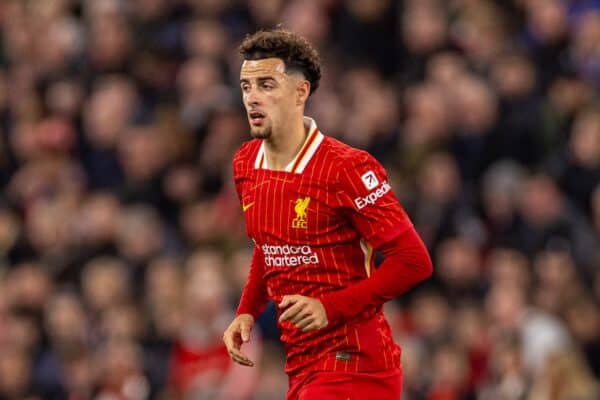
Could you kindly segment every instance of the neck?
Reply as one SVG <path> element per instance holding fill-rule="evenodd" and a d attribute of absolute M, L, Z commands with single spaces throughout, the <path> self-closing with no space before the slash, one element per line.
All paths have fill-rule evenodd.
<path fill-rule="evenodd" d="M 271 138 L 265 141 L 265 154 L 269 168 L 275 170 L 284 170 L 287 165 L 294 159 L 302 147 L 306 139 L 308 132 L 304 125 L 304 121 L 302 115 L 298 118 L 295 118 L 292 123 L 285 128 L 278 132 L 274 132 Z"/>

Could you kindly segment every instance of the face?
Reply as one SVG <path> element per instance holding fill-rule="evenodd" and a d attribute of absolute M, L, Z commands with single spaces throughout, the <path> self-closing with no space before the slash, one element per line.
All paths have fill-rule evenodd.
<path fill-rule="evenodd" d="M 274 131 L 280 131 L 292 115 L 301 107 L 308 96 L 309 85 L 307 81 L 302 79 L 296 74 L 286 74 L 284 62 L 278 58 L 268 58 L 259 60 L 246 60 L 242 65 L 240 76 L 240 83 L 244 105 L 246 110 L 253 138 L 270 139 Z"/>

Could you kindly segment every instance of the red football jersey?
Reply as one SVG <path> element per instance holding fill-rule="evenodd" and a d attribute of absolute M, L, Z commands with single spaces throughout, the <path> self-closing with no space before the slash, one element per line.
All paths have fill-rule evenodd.
<path fill-rule="evenodd" d="M 266 160 L 263 141 L 256 139 L 245 143 L 235 155 L 233 165 L 235 183 L 245 216 L 247 232 L 256 244 L 249 278 L 240 302 L 237 314 L 250 313 L 256 318 L 263 310 L 269 297 L 279 304 L 284 295 L 297 294 L 317 298 L 325 293 L 339 290 L 369 277 L 373 267 L 373 249 L 395 238 L 412 225 L 392 191 L 384 168 L 368 153 L 351 147 L 321 133 L 312 119 L 304 118 L 310 132 L 304 145 L 294 160 L 282 171 L 270 170 Z M 329 325 L 323 329 L 303 333 L 290 322 L 280 323 L 281 339 L 287 352 L 286 373 L 293 374 L 317 370 L 336 371 L 378 371 L 400 366 L 400 349 L 393 341 L 390 328 L 383 315 L 381 306 L 362 313 L 351 320 Z"/>

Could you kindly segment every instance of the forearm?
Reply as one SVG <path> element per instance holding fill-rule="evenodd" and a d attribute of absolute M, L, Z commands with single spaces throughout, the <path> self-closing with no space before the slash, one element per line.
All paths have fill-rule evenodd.
<path fill-rule="evenodd" d="M 323 295 L 320 299 L 326 310 L 328 318 L 330 324 L 351 319 L 367 309 L 380 306 L 387 301 L 404 293 L 418 283 L 430 276 L 432 272 L 432 263 L 427 250 L 415 230 L 411 227 L 395 239 L 380 248 L 384 256 L 384 261 L 372 276 L 344 289 Z"/>
<path fill-rule="evenodd" d="M 255 248 L 253 255 L 247 282 L 244 287 L 240 300 L 236 315 L 245 314 L 251 314 L 255 321 L 265 308 L 268 302 L 268 296 L 266 286 L 263 277 L 264 273 L 264 269 L 262 264 L 263 258 L 258 248 Z"/>

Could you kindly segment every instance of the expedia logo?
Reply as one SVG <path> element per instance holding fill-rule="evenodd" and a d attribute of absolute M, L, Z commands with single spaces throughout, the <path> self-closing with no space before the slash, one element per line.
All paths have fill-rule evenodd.
<path fill-rule="evenodd" d="M 386 180 L 378 189 L 371 192 L 364 197 L 360 196 L 354 199 L 354 202 L 358 211 L 366 206 L 375 204 L 378 200 L 391 190 L 390 184 Z"/>

